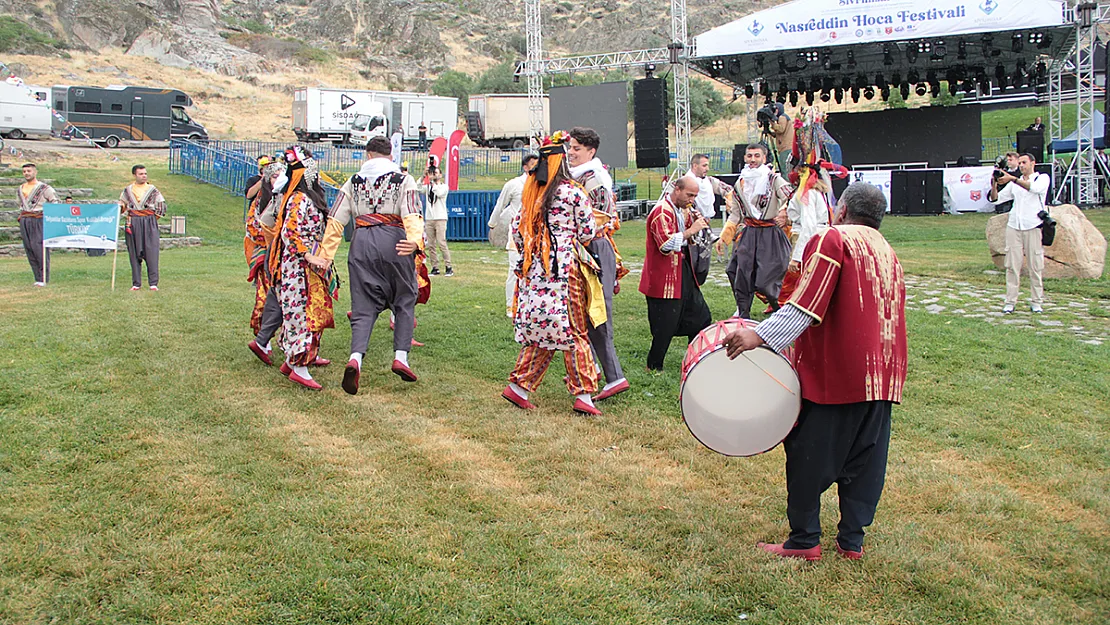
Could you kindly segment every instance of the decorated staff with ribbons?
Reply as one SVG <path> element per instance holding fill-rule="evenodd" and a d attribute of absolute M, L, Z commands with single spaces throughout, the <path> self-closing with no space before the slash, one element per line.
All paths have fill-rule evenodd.
<path fill-rule="evenodd" d="M 37 179 L 37 166 L 33 163 L 27 163 L 22 166 L 22 173 L 25 181 L 17 190 L 17 197 L 20 211 L 18 219 L 23 246 L 34 277 L 34 286 L 43 287 L 49 281 L 50 265 L 50 256 L 43 244 L 43 204 L 58 202 L 55 190 L 49 185 Z"/>
<path fill-rule="evenodd" d="M 146 262 L 148 282 L 151 291 L 158 291 L 159 277 L 159 265 L 160 235 L 158 227 L 158 219 L 166 214 L 166 201 L 155 185 L 149 184 L 147 171 L 144 165 L 134 165 L 131 170 L 135 181 L 123 189 L 119 201 L 121 212 L 126 215 L 125 237 L 132 274 L 132 291 L 140 291 L 142 284 L 142 262 Z"/>
<path fill-rule="evenodd" d="M 390 370 L 407 382 L 415 382 L 418 378 L 409 365 L 408 354 L 413 344 L 414 308 L 420 298 L 426 301 L 430 288 L 425 271 L 418 277 L 418 270 L 423 268 L 422 252 L 424 227 L 419 190 L 415 180 L 390 159 L 391 147 L 388 138 L 374 137 L 366 145 L 367 160 L 356 174 L 343 185 L 331 209 L 329 221 L 320 252 L 324 266 L 330 266 L 341 242 L 344 227 L 353 219 L 356 225 L 348 254 L 348 266 L 351 296 L 351 354 L 344 373 L 342 387 L 348 394 L 358 394 L 362 362 L 375 322 L 382 311 L 390 309 L 395 317 L 393 346 L 396 353 Z"/>
<path fill-rule="evenodd" d="M 258 160 L 262 177 L 257 184 L 257 189 L 246 215 L 245 227 L 244 250 L 249 270 L 247 279 L 255 285 L 255 302 L 250 319 L 250 325 L 255 337 L 247 347 L 267 366 L 272 365 L 270 340 L 282 323 L 282 311 L 267 265 L 268 252 L 275 236 L 274 229 L 277 211 L 281 203 L 282 195 L 273 193 L 273 185 L 283 177 L 286 167 L 283 162 L 264 156 Z"/>
<path fill-rule="evenodd" d="M 614 346 L 613 309 L 613 297 L 619 286 L 619 280 L 628 273 L 613 239 L 613 233 L 620 229 L 620 223 L 613 192 L 613 179 L 595 153 L 600 145 L 600 136 L 591 128 L 574 127 L 570 130 L 567 145 L 567 160 L 570 167 L 570 176 L 585 189 L 590 199 L 596 226 L 596 236 L 586 247 L 599 266 L 599 276 L 606 313 L 605 322 L 598 325 L 589 324 L 588 334 L 594 353 L 604 373 L 606 383 L 594 400 L 602 400 L 628 390 L 629 384 L 625 377 Z"/>
<path fill-rule="evenodd" d="M 338 298 L 339 281 L 337 277 L 318 256 L 326 219 L 326 201 L 319 180 L 318 165 L 309 152 L 298 145 L 285 150 L 284 157 L 287 166 L 284 178 L 275 182 L 273 193 L 282 193 L 274 224 L 275 236 L 268 252 L 268 267 L 283 315 L 280 345 L 286 357 L 280 371 L 292 381 L 311 390 L 319 390 L 323 387 L 311 377 L 307 366 L 325 366 L 331 362 L 318 356 L 323 329 L 334 328 L 333 300 Z"/>
<path fill-rule="evenodd" d="M 591 396 L 597 389 L 597 366 L 593 357 L 588 336 L 590 303 L 587 291 L 587 266 L 594 261 L 585 247 L 596 236 L 597 228 L 588 195 L 570 176 L 565 160 L 565 135 L 561 130 L 545 140 L 539 152 L 539 164 L 525 184 L 521 211 L 513 221 L 512 234 L 522 259 L 517 269 L 518 280 L 516 309 L 514 314 L 515 340 L 523 346 L 502 396 L 521 409 L 535 408 L 528 398 L 539 386 L 556 351 L 563 351 L 567 389 L 575 398 L 573 409 L 579 413 L 596 416 L 602 413 L 594 406 Z M 595 323 L 604 319 L 604 312 L 598 311 L 600 317 Z"/>
<path fill-rule="evenodd" d="M 887 206 L 880 188 L 864 183 L 853 183 L 841 196 L 834 225 L 809 240 L 804 250 L 802 277 L 790 302 L 753 329 L 743 327 L 728 334 L 724 342 L 730 359 L 765 343 L 781 353 L 793 342 L 796 369 L 801 385 L 802 405 L 797 424 L 785 440 L 789 538 L 782 544 L 758 543 L 763 550 L 779 556 L 817 560 L 821 557 L 820 496 L 835 482 L 838 486 L 840 517 L 836 542 L 837 552 L 848 560 L 863 557 L 864 528 L 872 524 L 884 485 L 893 405 L 901 402 L 907 367 L 904 273 L 892 248 L 878 230 Z"/>
<path fill-rule="evenodd" d="M 726 272 L 731 282 L 739 316 L 749 319 L 753 298 L 757 292 L 763 294 L 774 309 L 778 307 L 778 297 L 789 262 L 791 249 L 789 240 L 783 229 L 787 222 L 786 204 L 791 194 L 791 188 L 787 180 L 766 165 L 767 149 L 762 143 L 748 145 L 745 154 L 745 165 L 735 190 L 737 202 L 732 208 L 718 244 L 718 252 L 734 241 L 739 225 L 743 224 Z"/>
<path fill-rule="evenodd" d="M 675 180 L 670 192 L 649 212 L 647 219 L 646 252 L 639 290 L 646 298 L 649 328 L 653 337 L 647 359 L 647 370 L 662 371 L 667 350 L 674 336 L 686 336 L 690 342 L 706 327 L 712 323 L 712 316 L 700 290 L 695 274 L 689 242 L 700 232 L 709 227 L 708 221 L 690 207 L 699 190 L 696 182 L 689 177 L 680 177 Z"/>

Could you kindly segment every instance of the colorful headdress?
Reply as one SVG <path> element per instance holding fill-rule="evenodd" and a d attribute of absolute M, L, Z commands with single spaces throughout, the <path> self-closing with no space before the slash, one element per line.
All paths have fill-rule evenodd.
<path fill-rule="evenodd" d="M 796 193 L 799 197 L 814 187 L 821 178 L 830 176 L 845 177 L 848 173 L 846 169 L 828 160 L 825 142 L 831 139 L 824 129 L 825 116 L 817 106 L 811 106 L 800 119 L 795 120 L 795 133 L 793 149 L 793 160 L 797 164 L 789 176 L 790 182 L 796 186 Z"/>
<path fill-rule="evenodd" d="M 547 224 L 547 208 L 544 204 L 544 200 L 548 195 L 546 187 L 554 174 L 564 167 L 565 151 L 565 143 L 570 137 L 565 131 L 557 131 L 543 139 L 538 153 L 539 161 L 532 173 L 526 180 L 522 198 L 519 231 L 524 241 L 524 246 L 521 252 L 523 260 L 523 270 L 526 275 L 534 259 L 538 257 L 543 265 L 546 273 L 550 274 L 551 239 Z"/>

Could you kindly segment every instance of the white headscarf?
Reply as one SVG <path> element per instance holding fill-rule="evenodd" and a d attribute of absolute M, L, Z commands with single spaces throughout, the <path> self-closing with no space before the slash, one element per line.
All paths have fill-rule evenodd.
<path fill-rule="evenodd" d="M 389 158 L 384 156 L 369 159 L 363 163 L 358 173 L 359 176 L 368 181 L 372 181 L 376 180 L 385 174 L 401 172 L 400 166 Z"/>
<path fill-rule="evenodd" d="M 606 170 L 600 159 L 596 157 L 588 162 L 574 167 L 570 167 L 570 171 L 571 177 L 577 180 L 579 178 L 588 171 L 592 171 L 600 183 L 611 193 L 613 190 L 613 181 L 611 176 Z"/>
<path fill-rule="evenodd" d="M 771 171 L 771 167 L 765 164 L 756 168 L 746 167 L 741 171 L 741 178 L 744 182 L 743 189 L 743 193 L 749 205 L 751 205 L 753 198 L 767 194 Z"/>

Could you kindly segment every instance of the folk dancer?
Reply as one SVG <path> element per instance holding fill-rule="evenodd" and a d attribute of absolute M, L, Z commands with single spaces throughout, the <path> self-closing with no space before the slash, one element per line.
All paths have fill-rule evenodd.
<path fill-rule="evenodd" d="M 275 236 L 274 227 L 278 208 L 281 203 L 282 195 L 273 191 L 274 185 L 284 186 L 283 177 L 287 166 L 281 161 L 273 161 L 268 157 L 264 157 L 267 162 L 260 167 L 261 175 L 254 197 L 247 211 L 245 226 L 244 250 L 249 270 L 247 279 L 255 285 L 255 302 L 250 319 L 250 325 L 255 337 L 247 346 L 267 367 L 272 365 L 270 340 L 282 324 L 282 311 L 267 265 L 268 252 Z"/>
<path fill-rule="evenodd" d="M 508 230 L 513 220 L 520 211 L 524 186 L 528 176 L 536 166 L 539 158 L 534 154 L 527 154 L 522 160 L 522 175 L 507 181 L 504 185 L 492 212 L 487 225 L 491 229 L 500 226 Z M 512 233 L 509 231 L 505 248 L 508 254 L 508 270 L 505 284 L 506 316 L 511 319 L 513 315 L 513 302 L 515 295 L 517 280 L 515 273 L 515 269 L 520 260 L 520 255 L 516 248 Z"/>
<path fill-rule="evenodd" d="M 784 276 L 788 266 L 791 252 L 790 242 L 783 229 L 787 222 L 786 205 L 791 193 L 791 187 L 785 179 L 766 165 L 767 149 L 763 144 L 750 144 L 745 151 L 745 166 L 736 189 L 737 202 L 732 208 L 718 244 L 718 253 L 737 238 L 732 257 L 726 271 L 731 283 L 739 317 L 749 318 L 753 299 L 757 292 L 762 293 L 775 309 Z M 736 233 L 741 221 L 745 224 L 738 237 Z"/>
<path fill-rule="evenodd" d="M 292 381 L 311 390 L 319 390 L 323 387 L 311 377 L 307 367 L 327 365 L 329 361 L 317 358 L 323 330 L 334 327 L 333 300 L 338 298 L 338 277 L 321 261 L 319 249 L 326 222 L 326 201 L 319 180 L 318 165 L 309 152 L 298 145 L 286 150 L 284 157 L 287 167 L 284 179 L 274 183 L 274 193 L 282 194 L 274 225 L 275 236 L 268 252 L 268 265 L 283 315 L 280 345 L 285 355 L 285 361 L 279 370 Z"/>
<path fill-rule="evenodd" d="M 539 165 L 526 182 L 520 212 L 513 221 L 512 230 L 521 261 L 518 267 L 517 303 L 514 317 L 515 340 L 523 345 L 502 397 L 524 410 L 536 408 L 527 397 L 538 388 L 556 351 L 563 351 L 567 389 L 575 398 L 573 409 L 578 413 L 595 416 L 601 414 L 590 397 L 597 389 L 597 370 L 588 339 L 588 299 L 582 266 L 589 254 L 584 247 L 595 237 L 597 228 L 587 193 L 571 179 L 565 162 L 564 133 L 557 132 L 547 139 L 539 152 Z"/>
<path fill-rule="evenodd" d="M 393 372 L 407 382 L 415 382 L 418 378 L 409 365 L 408 355 L 413 343 L 414 309 L 423 288 L 425 300 L 430 286 L 418 284 L 417 254 L 421 267 L 424 225 L 418 186 L 410 175 L 401 173 L 400 169 L 390 158 L 391 143 L 383 137 L 374 137 L 366 145 L 367 160 L 356 174 L 343 185 L 331 209 L 331 216 L 321 249 L 322 260 L 330 265 L 335 256 L 346 224 L 353 220 L 356 226 L 348 254 L 348 266 L 351 296 L 351 354 L 344 373 L 342 387 L 349 394 L 358 394 L 362 362 L 375 322 L 382 311 L 389 309 L 395 315 Z"/>
<path fill-rule="evenodd" d="M 646 252 L 639 290 L 646 297 L 649 327 L 653 337 L 647 359 L 648 371 L 661 371 L 673 336 L 682 335 L 692 341 L 698 333 L 712 323 L 712 316 L 696 280 L 688 243 L 699 232 L 708 227 L 708 221 L 690 207 L 699 190 L 694 181 L 686 177 L 678 177 L 668 194 L 649 212 L 647 219 Z"/>
<path fill-rule="evenodd" d="M 49 280 L 50 270 L 50 253 L 43 246 L 43 204 L 58 202 L 55 190 L 49 185 L 37 179 L 37 166 L 32 163 L 27 163 L 22 166 L 22 173 L 25 181 L 17 190 L 17 197 L 20 211 L 18 221 L 24 249 L 33 274 L 34 286 L 43 288 Z"/>
<path fill-rule="evenodd" d="M 132 276 L 132 291 L 140 291 L 142 283 L 142 262 L 146 263 L 148 282 L 151 291 L 158 291 L 159 277 L 159 259 L 160 233 L 158 227 L 158 219 L 166 214 L 166 201 L 155 185 L 149 184 L 147 171 L 144 165 L 134 165 L 131 170 L 135 181 L 122 190 L 119 200 L 121 213 L 126 213 L 125 239 L 128 250 Z"/>
<path fill-rule="evenodd" d="M 863 557 L 864 528 L 872 524 L 884 485 L 890 434 L 892 404 L 901 402 L 907 370 L 904 273 L 892 248 L 878 230 L 887 205 L 879 188 L 863 183 L 854 183 L 843 192 L 833 226 L 810 239 L 804 248 L 802 280 L 789 303 L 753 329 L 740 329 L 729 334 L 724 341 L 729 358 L 765 343 L 780 352 L 793 342 L 802 392 L 802 406 L 797 424 L 785 440 L 789 538 L 782 544 L 758 543 L 763 550 L 779 556 L 818 560 L 821 556 L 820 496 L 835 482 L 838 486 L 840 517 L 835 549 L 844 558 L 855 560 Z"/>
<path fill-rule="evenodd" d="M 596 236 L 586 247 L 600 267 L 600 280 L 606 313 L 606 321 L 598 326 L 590 325 L 587 332 L 596 358 L 604 374 L 606 383 L 594 400 L 599 401 L 628 390 L 630 386 L 624 374 L 614 346 L 613 307 L 614 294 L 619 290 L 619 281 L 627 272 L 612 236 L 621 226 L 614 198 L 612 178 L 596 154 L 600 144 L 600 137 L 592 128 L 575 127 L 570 130 L 566 158 L 570 166 L 570 176 L 585 189 L 589 196 L 597 229 Z"/>
<path fill-rule="evenodd" d="M 709 166 L 709 155 L 698 153 L 691 158 L 690 167 L 685 176 L 691 178 L 698 186 L 698 194 L 694 201 L 694 208 L 704 217 L 708 220 L 712 220 L 716 215 L 716 197 L 719 196 L 725 199 L 727 205 L 725 215 L 732 211 L 728 210 L 736 202 L 733 192 L 733 187 L 708 174 Z"/>

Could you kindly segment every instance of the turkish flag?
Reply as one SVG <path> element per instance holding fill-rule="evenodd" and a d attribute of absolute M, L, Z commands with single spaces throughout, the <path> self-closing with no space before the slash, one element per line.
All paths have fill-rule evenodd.
<path fill-rule="evenodd" d="M 458 190 L 459 165 L 460 155 L 460 147 L 462 139 L 467 135 L 463 130 L 456 130 L 450 135 L 447 146 L 447 157 L 448 161 L 446 174 L 449 190 L 454 191 Z"/>
<path fill-rule="evenodd" d="M 70 206 L 70 210 L 71 216 L 80 216 L 81 214 L 81 210 L 79 206 Z"/>

